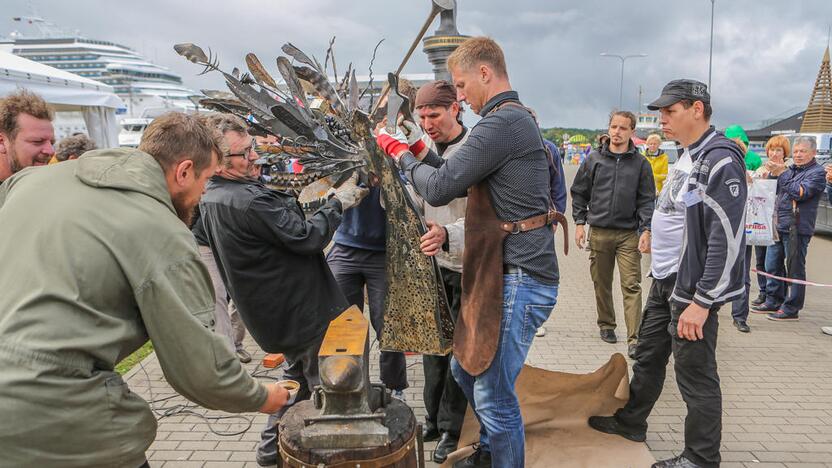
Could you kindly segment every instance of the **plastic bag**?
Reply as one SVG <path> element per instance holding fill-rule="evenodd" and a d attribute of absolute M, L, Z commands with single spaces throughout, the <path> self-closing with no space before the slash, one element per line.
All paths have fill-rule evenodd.
<path fill-rule="evenodd" d="M 749 185 L 746 212 L 746 245 L 761 246 L 766 246 L 774 244 L 776 237 L 776 230 L 774 224 L 774 212 L 776 195 L 777 181 L 772 179 L 755 179 L 753 183 Z"/>

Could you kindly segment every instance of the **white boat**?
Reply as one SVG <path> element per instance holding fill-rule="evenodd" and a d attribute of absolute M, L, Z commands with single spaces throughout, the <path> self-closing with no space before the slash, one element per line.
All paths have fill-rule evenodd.
<path fill-rule="evenodd" d="M 153 119 L 149 118 L 123 118 L 120 123 L 121 130 L 118 136 L 120 147 L 127 147 L 136 148 L 139 144 L 144 131 Z"/>
<path fill-rule="evenodd" d="M 154 64 L 132 49 L 109 41 L 90 39 L 75 33 L 65 32 L 40 16 L 14 17 L 17 22 L 31 24 L 36 31 L 28 35 L 17 31 L 10 34 L 8 38 L 0 38 L 0 48 L 16 55 L 110 85 L 114 91 L 126 104 L 126 108 L 117 110 L 118 117 L 142 117 L 147 108 L 165 108 L 169 110 L 192 111 L 197 107 L 193 100 L 202 95 L 183 86 L 181 77 L 167 68 Z"/>

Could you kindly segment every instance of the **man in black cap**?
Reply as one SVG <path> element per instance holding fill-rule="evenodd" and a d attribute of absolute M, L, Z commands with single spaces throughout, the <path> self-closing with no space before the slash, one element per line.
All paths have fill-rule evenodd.
<path fill-rule="evenodd" d="M 660 97 L 648 106 L 651 110 L 660 110 L 662 128 L 667 138 L 679 141 L 684 148 L 682 159 L 689 161 L 688 166 L 673 170 L 690 172 L 679 177 L 672 173 L 659 198 L 659 204 L 653 218 L 652 255 L 667 254 L 673 245 L 680 246 L 678 272 L 655 277 L 643 315 L 628 403 L 612 416 L 594 416 L 589 419 L 590 426 L 602 432 L 620 435 L 634 441 L 645 441 L 648 417 L 663 388 L 667 362 L 672 351 L 675 359 L 676 380 L 688 410 L 685 422 L 685 448 L 680 456 L 655 463 L 654 468 L 719 467 L 720 457 L 722 399 L 716 361 L 716 349 L 719 306 L 744 294 L 743 275 L 745 244 L 744 222 L 746 195 L 744 156 L 736 145 L 710 126 L 711 106 L 706 84 L 691 80 L 674 80 L 665 86 Z M 676 223 L 671 212 L 662 208 L 663 200 L 680 208 Z"/>

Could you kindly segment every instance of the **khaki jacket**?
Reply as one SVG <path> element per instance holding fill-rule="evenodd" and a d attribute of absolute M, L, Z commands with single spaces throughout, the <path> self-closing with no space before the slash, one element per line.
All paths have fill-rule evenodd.
<path fill-rule="evenodd" d="M 114 370 L 115 364 L 151 339 L 167 381 L 177 392 L 204 407 L 232 412 L 256 411 L 265 401 L 266 389 L 247 374 L 220 336 L 212 333 L 214 301 L 209 273 L 200 259 L 192 234 L 175 213 L 162 170 L 151 156 L 131 148 L 92 151 L 75 161 L 21 171 L 0 186 L 0 378 L 0 466 L 137 467 L 145 461 L 145 452 L 155 437 L 156 421 L 146 401 L 134 393 Z"/>

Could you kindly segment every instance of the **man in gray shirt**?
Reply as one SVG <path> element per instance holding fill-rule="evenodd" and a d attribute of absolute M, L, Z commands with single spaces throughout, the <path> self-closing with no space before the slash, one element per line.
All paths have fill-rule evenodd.
<path fill-rule="evenodd" d="M 547 153 L 534 118 L 510 86 L 502 49 L 490 38 L 478 37 L 467 40 L 447 60 L 460 99 L 483 117 L 472 129 L 466 142 L 447 160 L 428 150 L 414 156 L 405 144 L 382 132 L 378 138 L 379 146 L 396 159 L 417 192 L 431 205 L 438 206 L 467 195 L 462 286 L 462 309 L 455 329 L 452 372 L 466 395 L 481 424 L 480 444 L 473 455 L 457 463 L 455 467 L 524 467 L 524 429 L 514 385 L 525 360 L 536 330 L 548 318 L 556 301 L 559 279 L 551 227 L 555 210 L 551 207 Z"/>

